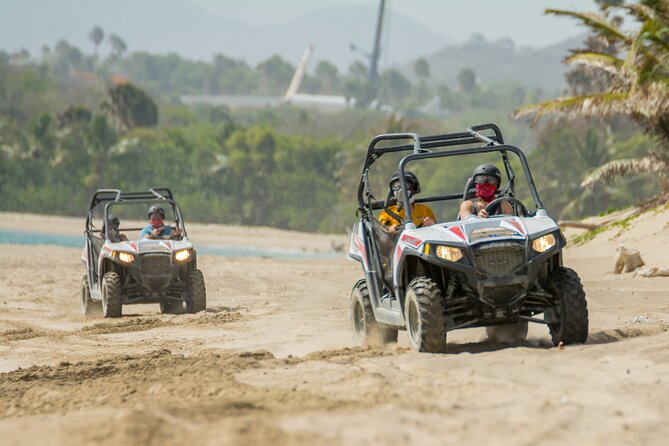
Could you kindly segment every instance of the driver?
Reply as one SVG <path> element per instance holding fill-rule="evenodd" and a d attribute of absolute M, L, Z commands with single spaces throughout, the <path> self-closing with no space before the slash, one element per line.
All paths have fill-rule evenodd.
<path fill-rule="evenodd" d="M 474 214 L 482 218 L 487 218 L 491 215 L 500 214 L 513 214 L 513 208 L 508 201 L 503 201 L 493 208 L 490 213 L 485 208 L 495 199 L 495 195 L 499 188 L 502 178 L 500 170 L 496 166 L 489 164 L 481 164 L 475 168 L 472 176 L 476 189 L 476 198 L 463 201 L 460 207 L 460 217 L 463 219 Z"/>
<path fill-rule="evenodd" d="M 396 171 L 391 177 L 389 181 L 389 186 L 397 204 L 389 206 L 387 209 L 382 211 L 378 219 L 380 223 L 384 225 L 389 232 L 394 233 L 399 232 L 401 223 L 396 217 L 400 217 L 403 221 L 405 215 L 401 198 L 401 187 L 399 171 Z M 436 219 L 433 212 L 429 206 L 421 203 L 414 203 L 414 195 L 420 192 L 420 184 L 417 177 L 412 173 L 406 170 L 405 175 L 405 180 L 409 189 L 408 194 L 410 199 L 412 220 L 416 227 L 429 226 L 436 224 Z"/>
<path fill-rule="evenodd" d="M 161 239 L 178 238 L 181 234 L 181 230 L 178 228 L 174 228 L 164 224 L 165 212 L 162 207 L 155 206 L 151 206 L 148 211 L 149 220 L 149 224 L 143 228 L 139 236 L 144 239 Z"/>

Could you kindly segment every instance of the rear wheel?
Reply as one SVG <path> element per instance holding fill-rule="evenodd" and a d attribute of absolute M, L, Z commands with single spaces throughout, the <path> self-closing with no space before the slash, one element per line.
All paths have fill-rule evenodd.
<path fill-rule="evenodd" d="M 583 343 L 587 340 L 589 324 L 586 296 L 580 279 L 576 272 L 568 268 L 559 268 L 549 277 L 546 288 L 555 298 L 556 304 L 551 310 L 555 322 L 549 324 L 549 331 L 554 345 L 564 344 Z"/>
<path fill-rule="evenodd" d="M 122 317 L 122 304 L 121 283 L 120 276 L 114 272 L 108 272 L 103 276 L 102 285 L 102 306 L 104 317 L 111 318 Z"/>
<path fill-rule="evenodd" d="M 490 341 L 505 342 L 515 342 L 524 340 L 527 338 L 528 330 L 528 321 L 518 321 L 517 323 L 504 325 L 492 326 L 486 327 L 486 333 Z"/>
<path fill-rule="evenodd" d="M 90 296 L 90 288 L 87 275 L 84 275 L 82 280 L 81 301 L 81 309 L 83 314 L 88 317 L 99 315 L 101 314 L 101 303 L 92 300 Z"/>
<path fill-rule="evenodd" d="M 446 323 L 445 310 L 441 290 L 435 281 L 426 277 L 418 277 L 409 284 L 406 294 L 405 307 L 405 314 L 409 343 L 414 350 L 422 352 L 437 353 L 446 352 Z"/>
<path fill-rule="evenodd" d="M 355 341 L 358 346 L 374 348 L 381 347 L 386 344 L 397 342 L 398 332 L 394 329 L 381 325 L 375 320 L 366 282 L 363 278 L 355 284 L 352 291 L 351 298 L 351 323 Z"/>
<path fill-rule="evenodd" d="M 202 272 L 197 269 L 193 269 L 188 274 L 188 280 L 190 295 L 186 305 L 188 313 L 195 313 L 205 311 L 206 307 L 206 291 L 205 284 Z"/>

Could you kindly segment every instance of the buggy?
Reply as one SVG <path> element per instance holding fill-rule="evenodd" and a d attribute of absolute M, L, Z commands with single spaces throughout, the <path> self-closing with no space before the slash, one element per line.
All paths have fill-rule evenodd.
<path fill-rule="evenodd" d="M 113 189 L 97 190 L 92 197 L 85 224 L 85 244 L 82 254 L 82 261 L 86 269 L 82 284 L 81 309 L 86 316 L 102 311 L 104 317 L 121 317 L 124 304 L 158 303 L 162 313 L 178 313 L 184 310 L 193 313 L 206 310 L 206 293 L 203 275 L 197 267 L 196 251 L 188 238 L 180 208 L 168 188 L 154 188 L 147 191 L 129 192 Z M 111 211 L 116 215 L 137 219 L 151 205 L 158 207 L 171 218 L 164 223 L 172 222 L 174 236 L 168 239 L 141 239 L 139 232 L 143 229 L 138 222 L 116 228 L 107 223 L 114 218 L 118 223 L 118 217 L 113 217 Z M 118 236 L 135 231 L 138 237 Z"/>
<path fill-rule="evenodd" d="M 529 322 L 547 325 L 554 345 L 585 342 L 588 334 L 588 309 L 583 287 L 576 272 L 563 266 L 562 252 L 567 240 L 542 205 L 524 153 L 516 147 L 505 144 L 500 129 L 494 124 L 471 126 L 463 132 L 420 137 L 412 133 L 383 134 L 375 137 L 368 146 L 357 194 L 359 219 L 352 228 L 348 257 L 361 263 L 364 277 L 354 285 L 351 297 L 351 319 L 354 336 L 358 344 L 371 346 L 397 341 L 398 330 L 407 330 L 410 347 L 422 352 L 445 352 L 448 331 L 476 327 L 485 327 L 490 337 L 502 340 L 518 340 L 526 338 Z M 415 168 L 441 160 L 448 163 L 470 156 L 494 158 L 504 172 L 498 197 L 487 206 L 489 210 L 503 201 L 509 202 L 514 213 L 483 218 L 473 215 L 461 220 L 459 214 L 452 214 L 447 221 L 420 228 L 413 223 L 405 173 L 409 165 Z M 391 192 L 384 201 L 374 198 L 370 167 L 382 157 L 394 153 L 403 157 L 399 163 L 400 201 L 406 214 L 399 231 L 391 235 L 378 221 L 375 213 L 395 203 Z M 465 183 L 464 192 L 444 193 L 414 199 L 416 203 L 446 204 L 475 198 L 474 179 L 470 177 Z M 530 210 L 519 197 L 519 175 L 525 178 L 522 199 L 533 201 L 534 207 Z"/>

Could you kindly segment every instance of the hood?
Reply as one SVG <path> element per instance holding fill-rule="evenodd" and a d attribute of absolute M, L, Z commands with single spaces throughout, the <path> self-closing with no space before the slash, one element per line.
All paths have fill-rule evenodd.
<path fill-rule="evenodd" d="M 192 244 L 187 238 L 179 241 L 171 240 L 153 240 L 144 239 L 140 240 L 105 244 L 114 250 L 140 254 L 151 253 L 163 253 L 170 254 L 173 252 L 183 249 L 192 248 Z"/>
<path fill-rule="evenodd" d="M 459 243 L 465 243 L 471 245 L 498 240 L 515 240 L 524 241 L 537 235 L 559 229 L 557 225 L 550 217 L 536 217 L 517 217 L 485 218 L 472 217 L 465 220 L 438 224 L 428 227 L 405 232 L 411 238 L 416 238 L 410 245 L 418 246 L 421 242 L 430 240 Z"/>

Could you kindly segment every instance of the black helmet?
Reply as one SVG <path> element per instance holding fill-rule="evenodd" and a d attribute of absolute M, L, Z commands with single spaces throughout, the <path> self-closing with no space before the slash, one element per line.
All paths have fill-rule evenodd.
<path fill-rule="evenodd" d="M 489 164 L 479 164 L 475 169 L 472 175 L 473 180 L 476 176 L 481 175 L 486 175 L 495 176 L 498 180 L 498 184 L 501 184 L 502 178 L 501 172 L 496 166 Z"/>
<path fill-rule="evenodd" d="M 155 213 L 160 213 L 164 220 L 165 218 L 165 211 L 162 207 L 154 206 L 151 206 L 148 211 L 148 217 L 151 218 L 151 215 Z"/>
<path fill-rule="evenodd" d="M 118 229 L 120 225 L 120 221 L 118 217 L 114 215 L 108 213 L 107 218 L 107 223 L 109 227 Z"/>
<path fill-rule="evenodd" d="M 421 190 L 419 181 L 416 175 L 409 171 L 404 172 L 405 181 L 409 182 L 409 183 L 413 184 L 412 192 L 415 194 L 419 193 Z M 400 179 L 400 175 L 399 171 L 395 171 L 392 175 L 389 181 L 389 188 L 392 188 L 392 184 Z"/>

